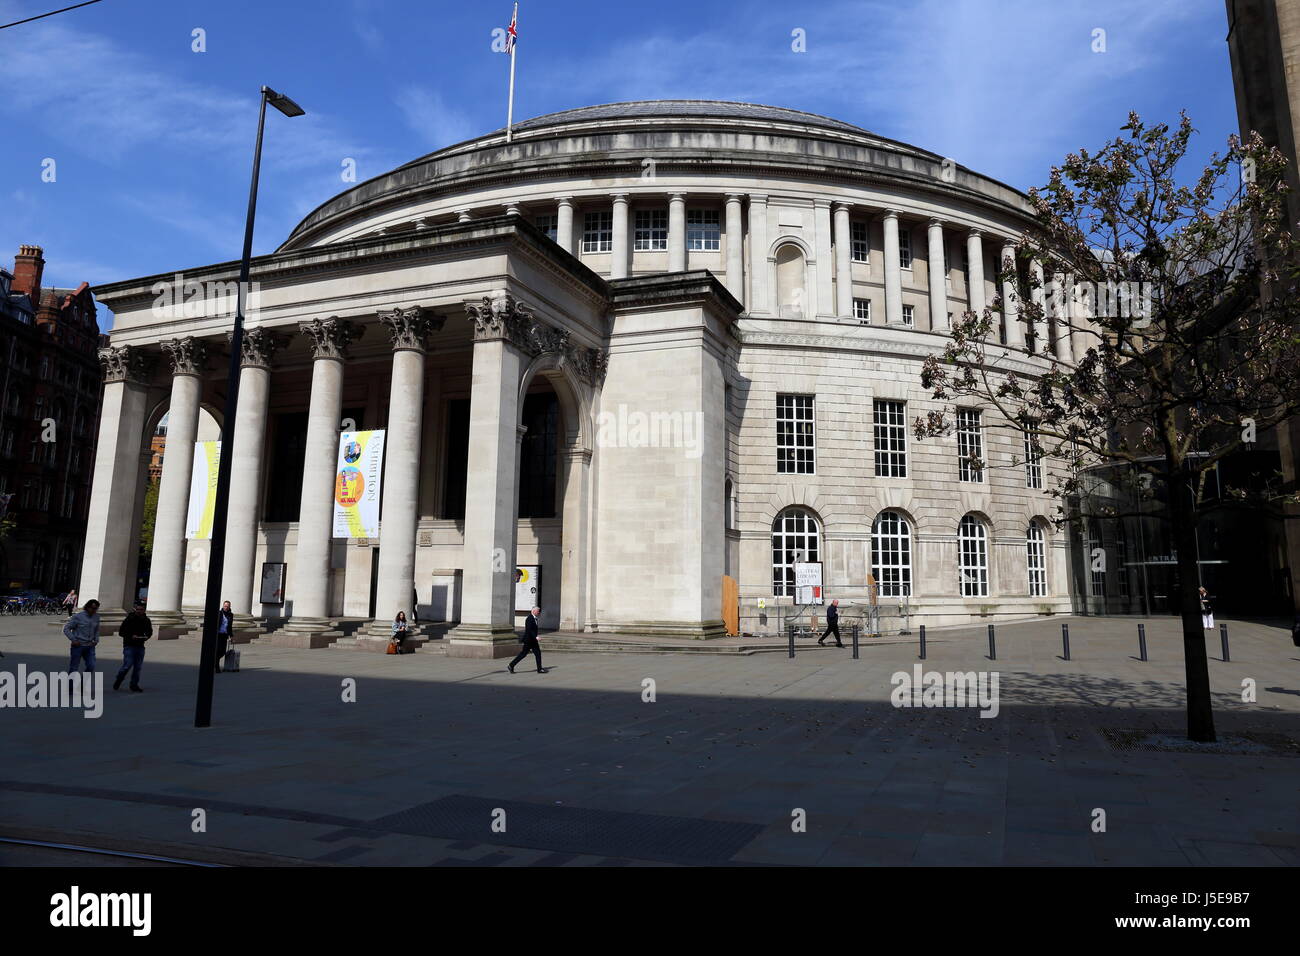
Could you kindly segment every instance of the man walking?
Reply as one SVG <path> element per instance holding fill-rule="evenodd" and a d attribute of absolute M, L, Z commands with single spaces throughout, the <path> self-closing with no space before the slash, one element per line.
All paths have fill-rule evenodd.
<path fill-rule="evenodd" d="M 125 675 L 131 670 L 130 691 L 141 692 L 140 675 L 145 654 L 145 642 L 153 636 L 152 623 L 146 615 L 144 602 L 136 602 L 133 611 L 125 617 L 119 631 L 123 641 L 123 663 L 116 676 L 113 686 L 114 690 L 119 690 Z"/>
<path fill-rule="evenodd" d="M 224 601 L 219 614 L 219 628 L 217 638 L 217 648 L 215 670 L 218 674 L 222 672 L 222 662 L 227 650 L 233 634 L 233 614 L 230 601 Z"/>
<path fill-rule="evenodd" d="M 535 606 L 531 610 L 525 624 L 525 634 L 523 640 L 523 648 L 507 668 L 512 674 L 516 665 L 531 651 L 535 656 L 538 673 L 547 673 L 542 665 L 540 646 L 538 639 L 538 617 L 540 613 L 540 608 Z"/>
<path fill-rule="evenodd" d="M 83 610 L 73 615 L 64 625 L 63 632 L 70 642 L 70 656 L 69 673 L 79 672 L 81 662 L 85 661 L 85 670 L 89 673 L 95 673 L 95 648 L 99 641 L 100 620 L 97 614 L 99 602 L 92 599 L 86 603 Z"/>
<path fill-rule="evenodd" d="M 832 634 L 834 635 L 837 647 L 843 648 L 839 631 L 838 616 L 838 599 L 834 599 L 829 605 L 827 611 L 827 627 L 818 641 L 819 646 L 825 646 L 824 642 L 827 636 Z"/>

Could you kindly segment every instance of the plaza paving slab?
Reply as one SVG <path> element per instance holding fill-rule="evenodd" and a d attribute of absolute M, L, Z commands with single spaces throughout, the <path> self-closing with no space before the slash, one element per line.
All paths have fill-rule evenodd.
<path fill-rule="evenodd" d="M 1072 661 L 1061 659 L 1060 618 L 997 627 L 997 659 L 991 661 L 984 627 L 932 630 L 924 663 L 910 641 L 864 642 L 860 656 L 802 641 L 797 655 L 546 653 L 547 674 L 425 652 L 395 656 L 246 645 L 241 672 L 216 675 L 212 728 L 193 728 L 198 641 L 150 642 L 141 694 L 111 691 L 121 640 L 106 637 L 98 653 L 107 688 L 103 716 L 89 720 L 73 709 L 0 709 L 0 834 L 220 862 L 480 866 L 694 865 L 1077 865 L 1282 866 L 1300 864 L 1300 655 L 1283 626 L 1230 620 L 1231 661 L 1221 661 L 1217 632 L 1206 643 L 1220 735 L 1250 734 L 1270 744 L 1252 753 L 1119 750 L 1104 731 L 1183 731 L 1183 654 L 1178 622 L 1146 619 L 1150 661 L 1138 661 L 1135 618 L 1070 618 Z M 891 678 L 920 664 L 925 670 L 999 673 L 998 716 L 983 719 L 976 708 L 895 708 Z M 0 671 L 65 669 L 67 641 L 46 620 L 0 618 Z M 0 862 L 29 866 L 43 855 L 0 844 Z M 203 833 L 192 829 L 195 809 L 207 815 Z M 1243 682 L 1254 682 L 1256 701 L 1243 702 Z M 355 681 L 356 702 L 344 701 L 344 682 Z"/>

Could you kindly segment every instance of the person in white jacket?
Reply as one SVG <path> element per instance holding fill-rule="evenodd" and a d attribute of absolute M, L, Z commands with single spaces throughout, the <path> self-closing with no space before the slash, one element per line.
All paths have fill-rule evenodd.
<path fill-rule="evenodd" d="M 95 672 L 95 649 L 99 641 L 100 619 L 97 614 L 99 602 L 91 599 L 84 606 L 83 610 L 73 615 L 64 625 L 63 632 L 70 642 L 70 654 L 69 673 L 79 672 L 81 662 L 85 661 L 85 670 L 90 673 Z"/>

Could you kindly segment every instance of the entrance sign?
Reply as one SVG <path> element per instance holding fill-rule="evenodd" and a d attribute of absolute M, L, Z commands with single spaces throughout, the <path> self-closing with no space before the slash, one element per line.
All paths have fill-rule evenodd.
<path fill-rule="evenodd" d="M 535 606 L 540 606 L 540 566 L 516 566 L 515 595 L 515 612 L 529 612 Z"/>
<path fill-rule="evenodd" d="M 221 441 L 199 441 L 194 444 L 192 473 L 188 500 L 186 537 L 193 540 L 206 540 L 211 538 L 215 507 L 217 479 L 221 445 Z M 232 481 L 241 481 L 241 475 L 232 475 Z"/>
<path fill-rule="evenodd" d="M 333 521 L 333 536 L 337 538 L 366 538 L 377 537 L 379 533 L 382 473 L 385 438 L 385 430 L 343 432 L 340 436 L 335 486 L 335 497 Z"/>
<path fill-rule="evenodd" d="M 823 598 L 822 577 L 822 562 L 800 562 L 793 565 L 795 580 L 795 605 L 824 604 Z"/>
<path fill-rule="evenodd" d="M 263 562 L 261 574 L 260 603 L 267 605 L 284 605 L 284 588 L 286 564 L 282 562 Z"/>

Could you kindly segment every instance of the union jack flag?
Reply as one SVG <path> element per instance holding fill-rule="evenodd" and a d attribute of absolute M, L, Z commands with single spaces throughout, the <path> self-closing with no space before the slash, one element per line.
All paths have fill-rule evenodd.
<path fill-rule="evenodd" d="M 508 54 L 513 53 L 515 45 L 517 41 L 517 9 L 518 5 L 516 2 L 512 15 L 512 19 L 508 27 L 504 52 Z"/>

